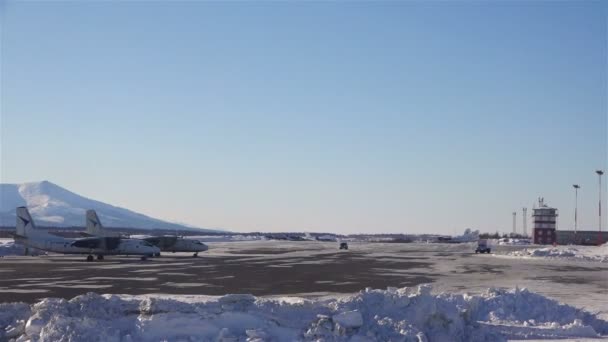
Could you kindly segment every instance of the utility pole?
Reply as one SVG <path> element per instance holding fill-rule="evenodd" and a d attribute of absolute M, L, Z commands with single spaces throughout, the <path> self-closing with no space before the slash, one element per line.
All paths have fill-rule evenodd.
<path fill-rule="evenodd" d="M 527 208 L 525 207 L 521 210 L 523 210 L 523 236 L 526 237 L 527 237 Z"/>
<path fill-rule="evenodd" d="M 514 212 L 512 213 L 513 217 L 513 233 L 515 236 L 516 232 L 516 212 Z"/>
<path fill-rule="evenodd" d="M 576 237 L 577 229 L 577 212 L 578 194 L 578 189 L 581 187 L 577 184 L 574 184 L 573 187 L 575 190 L 575 203 L 574 222 L 574 229 L 575 235 Z"/>
<path fill-rule="evenodd" d="M 596 170 L 597 175 L 598 173 L 599 183 L 599 200 L 598 204 L 599 228 L 598 241 L 598 245 L 602 243 L 602 233 L 601 235 L 602 229 L 602 219 L 601 215 L 602 211 L 601 199 L 602 191 L 602 176 L 605 172 L 602 170 Z"/>

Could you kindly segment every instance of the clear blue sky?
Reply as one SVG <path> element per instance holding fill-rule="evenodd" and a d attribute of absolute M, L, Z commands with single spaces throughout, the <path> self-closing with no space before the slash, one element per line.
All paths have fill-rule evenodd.
<path fill-rule="evenodd" d="M 15 183 L 47 179 L 82 195 L 158 217 L 205 227 L 222 227 L 238 231 L 416 232 L 458 233 L 467 227 L 488 231 L 511 231 L 511 211 L 517 211 L 521 230 L 521 207 L 531 207 L 538 195 L 561 210 L 560 228 L 573 226 L 574 183 L 580 183 L 580 227 L 596 229 L 598 187 L 594 169 L 607 166 L 607 4 L 598 1 L 518 2 L 329 2 L 325 3 L 235 2 L 95 2 L 5 2 L 1 4 L 1 182 Z"/>

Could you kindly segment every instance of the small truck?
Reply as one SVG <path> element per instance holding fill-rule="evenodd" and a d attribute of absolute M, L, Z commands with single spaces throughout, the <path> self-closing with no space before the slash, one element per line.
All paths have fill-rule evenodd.
<path fill-rule="evenodd" d="M 488 242 L 486 239 L 482 239 L 478 240 L 478 245 L 475 251 L 475 253 L 488 253 L 488 255 L 491 251 L 491 248 L 489 247 Z"/>

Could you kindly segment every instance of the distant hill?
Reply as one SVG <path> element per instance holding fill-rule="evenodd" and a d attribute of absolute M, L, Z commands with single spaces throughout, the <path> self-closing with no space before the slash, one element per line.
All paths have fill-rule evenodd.
<path fill-rule="evenodd" d="M 48 181 L 17 184 L 0 184 L 0 226 L 15 226 L 15 211 L 17 206 L 27 206 L 38 226 L 68 227 L 85 225 L 85 211 L 89 209 L 96 210 L 104 226 L 109 227 L 174 230 L 192 230 L 204 232 L 212 232 L 218 230 L 201 229 L 190 226 L 168 222 L 157 219 L 125 209 L 83 197 Z"/>

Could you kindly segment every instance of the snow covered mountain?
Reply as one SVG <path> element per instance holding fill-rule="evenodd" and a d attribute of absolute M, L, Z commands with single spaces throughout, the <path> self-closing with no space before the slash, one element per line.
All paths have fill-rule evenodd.
<path fill-rule="evenodd" d="M 0 226 L 15 226 L 15 211 L 17 206 L 26 206 L 39 226 L 53 226 L 64 227 L 85 225 L 85 210 L 90 209 L 96 210 L 104 225 L 108 227 L 183 230 L 192 230 L 193 227 L 164 221 L 157 219 L 122 208 L 114 206 L 80 196 L 48 181 L 17 184 L 0 184 Z"/>

